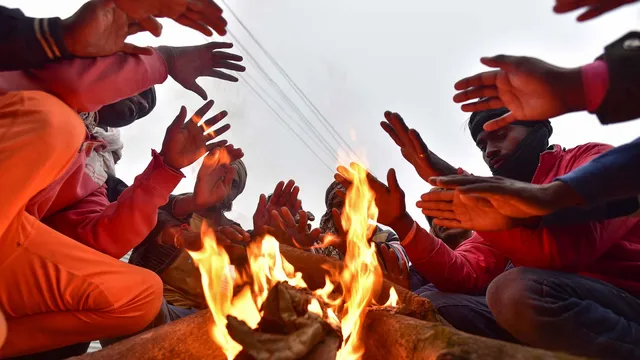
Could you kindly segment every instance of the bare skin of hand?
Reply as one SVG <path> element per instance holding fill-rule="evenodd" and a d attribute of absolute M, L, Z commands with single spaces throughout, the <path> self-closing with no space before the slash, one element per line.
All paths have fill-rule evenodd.
<path fill-rule="evenodd" d="M 389 169 L 387 176 L 388 186 L 367 171 L 367 181 L 370 187 L 375 194 L 375 202 L 379 212 L 377 221 L 384 225 L 389 226 L 400 217 L 406 215 L 406 210 L 405 195 L 397 180 L 396 174 L 394 169 Z M 334 175 L 334 179 L 343 185 L 347 190 L 351 185 L 353 180 L 354 172 L 365 171 L 361 166 L 356 163 L 350 163 L 351 170 L 341 165 L 337 169 L 337 174 Z"/>
<path fill-rule="evenodd" d="M 221 70 L 228 70 L 238 72 L 243 72 L 247 69 L 238 63 L 243 60 L 242 56 L 219 50 L 232 48 L 234 44 L 225 42 L 211 42 L 206 44 L 193 46 L 177 47 L 161 46 L 157 48 L 167 64 L 168 74 L 177 82 L 186 89 L 191 91 L 200 96 L 203 100 L 207 100 L 208 96 L 206 92 L 196 81 L 199 77 L 210 77 L 233 82 L 237 82 L 238 78 L 227 73 Z"/>
<path fill-rule="evenodd" d="M 546 215 L 566 207 L 583 205 L 584 201 L 577 192 L 565 183 L 558 181 L 542 185 L 536 185 L 500 177 L 454 176 L 433 178 L 429 181 L 432 185 L 456 190 L 464 197 L 472 196 L 484 198 L 490 202 L 494 208 L 504 215 L 516 218 L 526 218 Z"/>
<path fill-rule="evenodd" d="M 141 47 L 125 42 L 126 38 L 144 30 L 138 22 L 130 18 L 110 1 L 96 0 L 87 2 L 75 13 L 69 18 L 62 20 L 61 27 L 64 44 L 68 51 L 76 57 L 93 57 L 108 56 L 118 52 L 147 55 L 154 53 L 151 48 Z"/>
<path fill-rule="evenodd" d="M 229 143 L 228 145 L 211 150 L 205 157 L 197 176 L 193 194 L 193 198 L 195 203 L 196 211 L 203 210 L 217 204 L 226 198 L 232 189 L 232 183 L 237 169 L 229 164 L 232 162 L 240 159 L 244 156 L 242 149 L 236 148 Z"/>
<path fill-rule="evenodd" d="M 386 120 L 380 123 L 381 126 L 399 147 L 404 158 L 413 166 L 420 177 L 427 182 L 430 177 L 445 175 L 452 175 L 457 173 L 457 169 L 452 166 L 430 151 L 418 132 L 414 129 L 409 129 L 401 116 L 397 113 L 387 111 L 384 115 Z"/>
<path fill-rule="evenodd" d="M 160 36 L 162 27 L 155 17 L 163 17 L 170 18 L 182 25 L 193 29 L 200 32 L 206 36 L 212 36 L 214 31 L 221 36 L 225 36 L 227 23 L 222 14 L 222 10 L 213 0 L 113 0 L 116 6 L 126 13 L 131 18 L 139 21 L 143 27 L 152 33 L 156 36 Z"/>
<path fill-rule="evenodd" d="M 586 21 L 598 17 L 619 7 L 636 2 L 638 0 L 556 0 L 553 10 L 558 14 L 562 14 L 580 9 L 585 10 L 576 18 L 580 22 Z"/>
<path fill-rule="evenodd" d="M 215 142 L 210 142 L 230 129 L 230 125 L 227 124 L 213 131 L 206 131 L 202 128 L 209 129 L 221 121 L 227 116 L 227 112 L 223 111 L 206 120 L 199 126 L 200 121 L 212 107 L 214 103 L 211 99 L 203 105 L 192 117 L 185 122 L 186 116 L 186 108 L 182 106 L 179 114 L 168 127 L 163 141 L 161 153 L 164 159 L 165 164 L 177 170 L 179 170 L 192 164 L 207 153 L 218 147 L 226 145 L 226 140 Z"/>
<path fill-rule="evenodd" d="M 387 245 L 383 244 L 380 248 L 379 254 L 383 259 L 386 269 L 384 276 L 386 279 L 399 286 L 406 289 L 410 289 L 409 272 L 408 265 L 404 261 L 399 259 L 394 251 L 390 250 Z"/>
<path fill-rule="evenodd" d="M 253 217 L 254 229 L 256 236 L 264 235 L 266 231 L 265 227 L 270 225 L 273 227 L 271 214 L 274 210 L 278 211 L 281 207 L 286 207 L 290 213 L 299 213 L 302 207 L 302 203 L 298 198 L 300 188 L 295 185 L 295 180 L 290 180 L 286 183 L 281 180 L 276 186 L 269 201 L 267 201 L 267 196 L 263 194 L 259 199 L 258 205 Z"/>
<path fill-rule="evenodd" d="M 501 213 L 487 200 L 483 198 L 474 196 L 462 196 L 456 190 L 437 191 L 421 195 L 421 200 L 416 203 L 417 207 L 422 209 L 422 213 L 426 215 L 434 218 L 433 223 L 436 225 L 452 228 L 459 228 L 478 231 L 490 231 L 505 230 L 518 226 L 518 224 L 513 218 L 506 216 Z"/>
<path fill-rule="evenodd" d="M 456 103 L 460 103 L 475 99 L 481 100 L 461 105 L 462 110 L 466 112 L 480 111 L 490 109 L 507 108 L 511 111 L 500 118 L 487 122 L 484 126 L 484 130 L 492 131 L 505 126 L 515 121 L 532 121 L 548 119 L 571 112 L 585 110 L 586 106 L 581 72 L 581 68 L 563 68 L 552 65 L 535 58 L 504 55 L 499 55 L 492 57 L 485 57 L 480 60 L 484 65 L 499 69 L 481 73 L 462 79 L 455 84 L 455 89 L 459 91 L 453 98 Z"/>
<path fill-rule="evenodd" d="M 275 237 L 281 243 L 299 248 L 305 249 L 309 248 L 319 241 L 321 233 L 320 229 L 314 229 L 309 232 L 308 225 L 308 220 L 306 212 L 301 209 L 298 214 L 300 220 L 296 223 L 294 216 L 289 211 L 287 207 L 282 207 L 280 211 L 274 210 L 271 212 L 272 222 L 272 226 L 268 228 L 268 232 Z"/>

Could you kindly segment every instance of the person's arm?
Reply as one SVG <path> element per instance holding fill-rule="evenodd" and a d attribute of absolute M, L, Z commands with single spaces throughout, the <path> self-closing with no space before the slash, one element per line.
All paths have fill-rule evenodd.
<path fill-rule="evenodd" d="M 637 196 L 627 198 L 609 201 L 605 203 L 586 208 L 576 206 L 562 209 L 545 216 L 541 220 L 541 226 L 546 227 L 598 221 L 608 220 L 632 215 L 640 211 L 640 200 Z"/>
<path fill-rule="evenodd" d="M 20 70 L 40 67 L 50 62 L 60 59 L 68 59 L 72 57 L 63 43 L 61 18 L 33 18 L 25 16 L 19 9 L 11 9 L 4 7 L 0 7 L 0 55 L 0 71 Z"/>
<path fill-rule="evenodd" d="M 46 223 L 56 230 L 99 251 L 119 259 L 145 239 L 156 224 L 159 207 L 167 203 L 170 194 L 185 175 L 165 165 L 161 156 L 154 152 L 153 159 L 144 172 L 136 177 L 133 184 L 120 195 L 117 202 L 109 203 L 107 198 L 105 186 L 100 188 L 90 195 L 61 212 L 53 215 L 46 219 Z"/>
<path fill-rule="evenodd" d="M 408 255 L 414 268 L 425 278 L 434 284 L 440 291 L 466 293 L 484 290 L 496 276 L 502 273 L 507 263 L 507 259 L 476 234 L 464 242 L 455 250 L 450 249 L 446 244 L 415 223 L 413 228 L 401 244 Z"/>
<path fill-rule="evenodd" d="M 567 174 L 556 179 L 568 185 L 581 196 L 586 206 L 591 206 L 606 203 L 607 201 L 632 197 L 637 197 L 640 192 L 640 138 L 630 143 L 612 149 L 603 153 Z"/>
<path fill-rule="evenodd" d="M 640 107 L 637 101 L 640 97 L 640 32 L 630 32 L 606 47 L 603 55 L 599 58 L 606 63 L 608 88 L 602 101 L 593 112 L 597 115 L 601 123 L 608 124 L 622 122 L 635 119 L 640 117 Z"/>
<path fill-rule="evenodd" d="M 119 53 L 107 57 L 91 58 L 75 58 L 71 60 L 60 61 L 46 65 L 40 69 L 0 73 L 0 87 L 2 91 L 41 90 L 54 95 L 78 112 L 85 112 L 96 111 L 103 106 L 137 94 L 157 84 L 161 84 L 166 80 L 168 75 L 166 63 L 158 52 L 154 51 L 152 56 L 144 56 Z"/>

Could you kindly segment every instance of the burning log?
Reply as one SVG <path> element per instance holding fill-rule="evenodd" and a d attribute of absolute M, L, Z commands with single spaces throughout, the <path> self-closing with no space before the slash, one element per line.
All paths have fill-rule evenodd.
<path fill-rule="evenodd" d="M 320 307 L 323 314 L 327 314 L 326 310 L 318 300 L 312 297 L 311 292 L 306 289 L 297 289 L 285 283 L 279 283 L 271 289 L 262 309 L 264 313 L 257 329 L 253 330 L 245 323 L 229 315 L 227 328 L 231 337 L 244 348 L 236 358 L 237 360 L 266 359 L 294 360 L 299 359 L 334 359 L 340 346 L 342 336 L 339 330 L 335 329 L 319 316 L 307 310 L 314 300 Z"/>
<path fill-rule="evenodd" d="M 464 333 L 451 327 L 436 323 L 431 323 L 400 315 L 392 310 L 383 308 L 370 308 L 367 313 L 364 326 L 365 353 L 363 359 L 372 360 L 405 359 L 465 360 L 503 359 L 516 360 L 534 359 L 539 360 L 576 360 L 581 358 L 490 339 Z"/>
<path fill-rule="evenodd" d="M 307 252 L 285 245 L 280 244 L 280 253 L 288 262 L 292 264 L 297 271 L 302 273 L 303 279 L 311 290 L 321 288 L 325 285 L 326 277 L 333 272 L 337 272 L 342 271 L 343 265 L 340 261 L 328 257 Z M 402 314 L 426 321 L 437 322 L 445 322 L 438 314 L 431 302 L 426 299 L 417 296 L 410 291 L 385 280 L 380 293 L 375 295 L 374 299 L 377 304 L 385 304 L 388 300 L 390 289 L 395 288 L 398 298 L 398 302 L 401 306 L 398 311 Z"/>

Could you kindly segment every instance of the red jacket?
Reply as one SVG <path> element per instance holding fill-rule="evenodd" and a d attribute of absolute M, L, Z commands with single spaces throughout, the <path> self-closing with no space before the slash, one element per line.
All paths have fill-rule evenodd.
<path fill-rule="evenodd" d="M 166 203 L 169 195 L 184 176 L 180 173 L 167 167 L 157 153 L 153 152 L 151 162 L 115 203 L 109 203 L 106 192 L 104 173 L 98 170 L 92 154 L 105 144 L 88 136 L 75 158 L 63 175 L 32 198 L 26 207 L 26 211 L 54 229 L 90 247 L 119 259 L 143 240 L 156 224 L 158 207 Z M 88 59 L 79 58 L 52 63 L 39 70 L 4 72 L 0 73 L 0 92 L 27 90 L 39 90 L 51 93 L 78 111 L 96 111 L 102 106 L 136 94 L 156 84 L 162 83 L 168 77 L 166 63 L 156 51 L 152 56 L 140 56 L 117 54 L 107 57 Z M 81 121 L 79 117 L 68 121 Z"/>
<path fill-rule="evenodd" d="M 576 273 L 608 282 L 635 295 L 640 295 L 640 218 L 627 217 L 604 221 L 536 229 L 517 228 L 505 231 L 475 233 L 473 237 L 463 243 L 454 251 L 416 224 L 414 228 L 402 243 L 416 269 L 442 291 L 466 293 L 483 290 L 497 276 L 502 273 L 509 258 L 514 265 Z M 551 150 L 541 154 L 539 165 L 531 183 L 544 184 L 581 166 L 600 154 L 611 149 L 611 145 L 589 143 L 565 151 L 558 144 Z"/>

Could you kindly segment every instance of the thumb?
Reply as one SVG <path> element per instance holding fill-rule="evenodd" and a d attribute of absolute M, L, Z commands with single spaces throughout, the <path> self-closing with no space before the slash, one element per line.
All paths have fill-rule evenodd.
<path fill-rule="evenodd" d="M 147 55 L 145 56 L 153 55 L 153 51 L 152 48 L 148 47 L 142 47 L 128 43 L 125 42 L 121 48 L 120 51 L 124 53 L 130 54 L 141 55 Z"/>
<path fill-rule="evenodd" d="M 498 55 L 491 57 L 481 57 L 481 63 L 489 67 L 495 68 L 499 68 L 504 71 L 508 72 L 512 72 L 516 70 L 516 65 L 519 61 L 521 57 L 515 56 L 505 55 Z"/>
<path fill-rule="evenodd" d="M 511 111 L 506 114 L 496 119 L 489 121 L 483 125 L 483 129 L 488 132 L 496 130 L 506 126 L 518 120 L 513 114 Z"/>
<path fill-rule="evenodd" d="M 184 88 L 196 94 L 206 101 L 208 98 L 208 96 L 205 90 L 194 80 L 188 83 L 181 84 Z"/>
<path fill-rule="evenodd" d="M 138 19 L 138 23 L 141 28 L 149 32 L 156 37 L 160 36 L 162 32 L 162 26 L 158 20 L 152 16 L 148 16 L 144 18 L 139 20 Z"/>
<path fill-rule="evenodd" d="M 184 123 L 186 119 L 187 114 L 187 110 L 185 106 L 183 104 L 180 109 L 179 113 L 169 126 L 167 130 L 167 132 L 172 132 L 175 130 L 181 128 Z"/>

